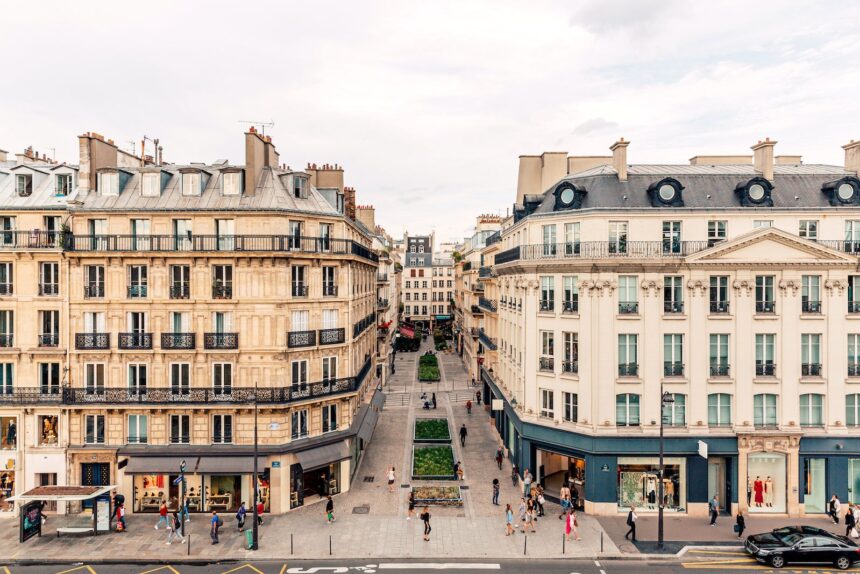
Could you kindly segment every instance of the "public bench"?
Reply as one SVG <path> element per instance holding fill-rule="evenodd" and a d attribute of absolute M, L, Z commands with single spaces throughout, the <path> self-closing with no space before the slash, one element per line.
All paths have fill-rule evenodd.
<path fill-rule="evenodd" d="M 58 527 L 56 531 L 59 538 L 61 534 L 88 534 L 95 535 L 94 527 L 90 526 L 91 527 Z"/>

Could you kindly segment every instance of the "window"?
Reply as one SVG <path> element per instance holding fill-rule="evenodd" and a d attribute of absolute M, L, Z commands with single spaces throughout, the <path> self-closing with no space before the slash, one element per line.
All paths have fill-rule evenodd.
<path fill-rule="evenodd" d="M 774 360 L 775 346 L 775 334 L 756 334 L 756 376 L 776 376 Z"/>
<path fill-rule="evenodd" d="M 637 357 L 638 349 L 638 335 L 634 334 L 618 334 L 618 376 L 638 376 L 638 361 Z"/>
<path fill-rule="evenodd" d="M 212 272 L 213 276 L 212 293 L 213 299 L 232 299 L 232 280 L 233 276 L 232 269 L 232 265 L 212 265 Z"/>
<path fill-rule="evenodd" d="M 143 173 L 141 176 L 141 197 L 160 197 L 160 185 L 161 173 Z"/>
<path fill-rule="evenodd" d="M 801 220 L 799 223 L 799 236 L 813 241 L 817 240 L 818 236 L 818 220 Z"/>
<path fill-rule="evenodd" d="M 191 381 L 191 365 L 188 363 L 170 363 L 170 384 L 171 394 L 176 395 L 186 395 L 190 393 Z"/>
<path fill-rule="evenodd" d="M 540 331 L 541 341 L 541 355 L 539 359 L 539 366 L 540 370 L 551 371 L 554 369 L 554 332 L 550 331 Z"/>
<path fill-rule="evenodd" d="M 128 390 L 131 395 L 144 395 L 147 391 L 147 364 L 133 363 L 128 365 Z"/>
<path fill-rule="evenodd" d="M 148 251 L 150 248 L 150 221 L 147 219 L 130 219 L 130 227 L 132 238 L 132 249 L 136 251 Z"/>
<path fill-rule="evenodd" d="M 580 251 L 580 224 L 578 223 L 565 223 L 565 242 L 564 246 L 565 252 L 565 256 L 570 256 L 579 255 Z"/>
<path fill-rule="evenodd" d="M 128 416 L 128 435 L 127 440 L 128 444 L 146 444 L 148 441 L 148 415 L 133 414 Z"/>
<path fill-rule="evenodd" d="M 683 313 L 684 309 L 683 296 L 683 277 L 679 276 L 665 276 L 664 279 L 663 291 L 664 313 Z"/>
<path fill-rule="evenodd" d="M 681 427 L 686 426 L 686 394 L 677 393 L 672 394 L 673 402 L 663 404 L 663 424 L 669 426 L 677 426 Z"/>
<path fill-rule="evenodd" d="M 577 276 L 563 276 L 563 312 L 568 313 L 578 313 L 578 293 Z"/>
<path fill-rule="evenodd" d="M 407 292 L 406 294 L 405 292 L 405 299 L 406 301 L 410 301 L 411 293 Z"/>
<path fill-rule="evenodd" d="M 288 224 L 288 235 L 289 249 L 294 250 L 300 250 L 302 247 L 303 225 L 302 221 L 290 220 Z"/>
<path fill-rule="evenodd" d="M 322 329 L 334 329 L 338 328 L 339 322 L 339 316 L 338 309 L 322 309 Z"/>
<path fill-rule="evenodd" d="M 860 251 L 860 220 L 847 220 L 845 223 L 845 243 L 844 250 L 847 252 L 852 253 Z"/>
<path fill-rule="evenodd" d="M 182 173 L 182 195 L 191 196 L 200 195 L 202 190 L 201 183 L 201 177 L 200 173 Z"/>
<path fill-rule="evenodd" d="M 190 433 L 191 429 L 190 422 L 190 415 L 182 415 L 174 414 L 170 416 L 170 442 L 173 444 L 190 444 Z"/>
<path fill-rule="evenodd" d="M 14 339 L 14 311 L 10 310 L 2 310 L 0 313 L 0 347 L 13 347 Z"/>
<path fill-rule="evenodd" d="M 215 227 L 217 239 L 217 250 L 230 251 L 235 249 L 235 220 L 231 219 L 215 219 Z"/>
<path fill-rule="evenodd" d="M 730 374 L 729 359 L 729 334 L 710 334 L 710 377 L 728 377 Z"/>
<path fill-rule="evenodd" d="M 98 334 L 106 332 L 105 316 L 105 312 L 102 311 L 98 312 L 92 312 L 88 311 L 84 313 L 84 332 L 88 334 Z"/>
<path fill-rule="evenodd" d="M 773 394 L 756 394 L 754 397 L 754 425 L 759 428 L 764 427 L 777 427 L 777 395 Z"/>
<path fill-rule="evenodd" d="M 681 221 L 664 221 L 662 225 L 663 247 L 663 254 L 681 254 Z"/>
<path fill-rule="evenodd" d="M 215 395 L 230 395 L 232 392 L 233 372 L 231 363 L 215 363 L 213 366 L 213 387 Z"/>
<path fill-rule="evenodd" d="M 427 299 L 427 293 L 425 292 L 423 293 L 421 293 L 421 300 L 426 301 Z"/>
<path fill-rule="evenodd" d="M 303 390 L 308 382 L 308 360 L 297 360 L 292 362 L 291 367 L 291 383 L 294 390 Z"/>
<path fill-rule="evenodd" d="M 860 394 L 848 394 L 846 397 L 846 425 L 850 427 L 855 427 L 860 426 Z"/>
<path fill-rule="evenodd" d="M 0 263 L 0 296 L 11 295 L 14 293 L 13 282 L 13 263 L 9 262 Z M 6 243 L 0 242 L 1 245 Z"/>
<path fill-rule="evenodd" d="M 407 289 L 411 288 L 411 283 L 410 281 L 406 281 L 405 284 L 405 288 Z"/>
<path fill-rule="evenodd" d="M 554 311 L 554 276 L 541 276 L 540 279 L 541 293 L 540 306 L 539 311 Z"/>
<path fill-rule="evenodd" d="M 801 334 L 801 356 L 802 376 L 821 376 L 821 334 Z"/>
<path fill-rule="evenodd" d="M 44 395 L 48 394 L 53 395 L 59 394 L 61 384 L 60 377 L 60 363 L 39 363 L 39 378 L 40 392 Z"/>
<path fill-rule="evenodd" d="M 726 239 L 727 237 L 727 221 L 723 220 L 715 220 L 711 221 L 708 221 L 708 246 L 710 247 Z"/>
<path fill-rule="evenodd" d="M 48 310 L 44 311 L 39 311 L 39 318 L 41 329 L 39 337 L 39 347 L 55 347 L 59 346 L 59 339 L 60 325 L 59 327 L 60 316 L 58 310 Z"/>
<path fill-rule="evenodd" d="M 212 442 L 215 444 L 232 444 L 233 440 L 232 429 L 233 431 L 233 422 L 232 415 L 228 414 L 220 414 L 216 415 L 213 415 L 213 435 Z"/>
<path fill-rule="evenodd" d="M 683 353 L 683 334 L 664 334 L 664 376 L 683 376 L 684 372 Z"/>
<path fill-rule="evenodd" d="M 293 265 L 291 268 L 291 274 L 292 296 L 295 297 L 306 297 L 308 293 L 306 284 L 305 283 L 305 266 L 297 265 Z"/>
<path fill-rule="evenodd" d="M 754 229 L 763 228 L 768 228 L 772 227 L 773 221 L 771 220 L 754 220 L 753 223 L 753 227 Z"/>
<path fill-rule="evenodd" d="M 540 416 L 544 418 L 554 419 L 554 390 L 542 389 L 540 391 L 541 400 L 540 407 Z"/>
<path fill-rule="evenodd" d="M 293 179 L 293 189 L 294 197 L 297 198 L 303 199 L 308 197 L 308 178 L 303 177 L 295 175 Z"/>
<path fill-rule="evenodd" d="M 323 382 L 334 382 L 338 378 L 337 361 L 337 356 L 322 357 L 322 378 Z"/>
<path fill-rule="evenodd" d="M 322 223 L 319 226 L 319 247 L 321 251 L 325 251 L 327 252 L 331 250 L 331 239 L 333 234 L 332 232 L 333 228 L 332 224 Z"/>
<path fill-rule="evenodd" d="M 714 427 L 727 426 L 731 426 L 731 395 L 723 393 L 714 393 L 708 395 L 708 425 Z"/>
<path fill-rule="evenodd" d="M 240 195 L 241 191 L 241 172 L 235 171 L 229 172 L 222 172 L 222 183 L 223 187 L 222 192 L 224 196 L 233 196 Z"/>
<path fill-rule="evenodd" d="M 860 313 L 860 275 L 850 275 L 848 282 L 848 313 Z M 2 266 L 0 266 L 0 282 L 2 282 Z"/>
<path fill-rule="evenodd" d="M 291 414 L 291 438 L 294 440 L 308 436 L 308 411 L 305 409 L 293 411 Z"/>
<path fill-rule="evenodd" d="M 170 292 L 169 294 L 171 299 L 188 299 L 190 296 L 190 265 L 170 265 Z"/>
<path fill-rule="evenodd" d="M 84 289 L 84 294 L 85 298 L 99 298 L 104 297 L 105 277 L 105 267 L 101 265 L 87 265 L 84 269 L 84 278 L 85 282 Z"/>
<path fill-rule="evenodd" d="M 56 262 L 42 262 L 39 267 L 40 273 L 39 294 L 43 296 L 55 296 L 59 294 L 59 264 Z"/>
<path fill-rule="evenodd" d="M 616 426 L 639 426 L 640 422 L 640 396 L 637 394 L 618 394 L 616 397 Z"/>
<path fill-rule="evenodd" d="M 628 223 L 625 221 L 609 221 L 609 253 L 617 253 L 622 254 L 627 252 L 628 228 Z"/>
<path fill-rule="evenodd" d="M 115 196 L 119 194 L 119 174 L 116 172 L 104 172 L 99 174 L 98 179 L 98 190 L 101 195 L 106 196 Z"/>
<path fill-rule="evenodd" d="M 189 219 L 177 219 L 173 221 L 173 232 L 176 251 L 182 251 L 191 250 L 192 246 L 192 221 Z"/>
<path fill-rule="evenodd" d="M 819 427 L 823 426 L 823 395 L 812 393 L 810 394 L 801 394 L 799 398 L 800 400 L 800 427 Z"/>
<path fill-rule="evenodd" d="M 85 444 L 104 444 L 105 440 L 105 419 L 104 415 L 85 415 L 85 436 L 84 440 Z"/>
<path fill-rule="evenodd" d="M 128 298 L 146 298 L 148 289 L 148 267 L 145 265 L 128 265 Z"/>
<path fill-rule="evenodd" d="M 563 355 L 562 372 L 567 373 L 578 373 L 578 333 L 572 332 L 563 332 Z"/>
<path fill-rule="evenodd" d="M 105 379 L 106 367 L 104 363 L 86 363 L 84 367 L 85 373 L 85 392 L 88 394 L 93 394 L 100 395 L 105 393 Z"/>
<path fill-rule="evenodd" d="M 14 364 L 10 362 L 11 363 L 0 363 L 0 395 L 11 395 L 14 391 Z"/>
<path fill-rule="evenodd" d="M 619 295 L 619 314 L 638 314 L 637 276 L 629 276 L 623 275 L 618 277 L 619 285 L 618 291 Z"/>
<path fill-rule="evenodd" d="M 860 334 L 848 334 L 847 339 L 848 337 L 848 376 L 860 376 Z"/>
<path fill-rule="evenodd" d="M 756 297 L 756 313 L 775 313 L 774 285 L 774 276 L 756 276 L 756 285 L 755 289 Z"/>
<path fill-rule="evenodd" d="M 72 174 L 57 174 L 55 180 L 55 194 L 59 196 L 68 196 L 73 190 L 73 178 Z"/>
<path fill-rule="evenodd" d="M 709 282 L 710 313 L 717 314 L 728 313 L 729 309 L 729 293 L 728 288 L 729 280 L 729 276 L 711 276 Z"/>
<path fill-rule="evenodd" d="M 820 282 L 821 278 L 817 275 L 802 275 L 802 313 L 812 313 L 816 314 L 821 312 Z"/>
<path fill-rule="evenodd" d="M 562 417 L 564 422 L 572 422 L 574 423 L 578 422 L 578 395 L 575 393 L 566 392 L 562 391 L 563 407 L 563 413 Z"/>
<path fill-rule="evenodd" d="M 28 174 L 16 174 L 16 186 L 17 194 L 23 197 L 30 196 L 32 193 L 33 184 L 32 175 Z"/>
<path fill-rule="evenodd" d="M 543 251 L 543 257 L 551 257 L 555 256 L 557 252 L 556 239 L 556 225 L 542 225 Z"/>
<path fill-rule="evenodd" d="M 337 404 L 328 404 L 322 406 L 321 410 L 322 416 L 322 429 L 323 433 L 331 432 L 338 429 Z"/>

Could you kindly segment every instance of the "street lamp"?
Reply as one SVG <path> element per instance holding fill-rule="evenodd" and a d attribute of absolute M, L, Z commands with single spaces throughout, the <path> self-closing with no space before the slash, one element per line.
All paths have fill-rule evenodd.
<path fill-rule="evenodd" d="M 258 495 L 258 475 L 257 470 L 258 448 L 258 440 L 257 417 L 258 413 L 257 388 L 257 382 L 255 379 L 254 386 L 254 439 L 253 462 L 253 512 L 252 516 L 253 520 L 252 529 L 252 542 L 249 550 L 258 550 Z"/>
<path fill-rule="evenodd" d="M 663 522 L 664 508 L 664 484 L 663 480 L 664 470 L 664 409 L 666 406 L 674 403 L 674 398 L 672 394 L 665 390 L 661 396 L 660 421 L 659 444 L 658 494 L 659 498 L 658 505 L 658 536 L 657 547 L 662 550 L 664 539 L 664 526 Z"/>

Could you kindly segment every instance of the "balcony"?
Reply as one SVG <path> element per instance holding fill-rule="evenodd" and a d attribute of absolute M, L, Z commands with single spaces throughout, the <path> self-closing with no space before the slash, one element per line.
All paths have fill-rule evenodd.
<path fill-rule="evenodd" d="M 384 283 L 388 282 L 388 274 L 384 273 L 377 273 L 377 282 L 380 283 Z"/>
<path fill-rule="evenodd" d="M 104 298 L 104 283 L 94 283 L 92 284 L 84 284 L 84 292 L 83 296 L 87 299 L 98 298 Z"/>
<path fill-rule="evenodd" d="M 472 263 L 471 261 L 467 261 L 463 263 L 462 269 L 464 272 L 469 271 L 470 271 L 472 267 Z"/>
<path fill-rule="evenodd" d="M 762 362 L 756 362 L 756 376 L 776 376 L 776 367 L 775 363 L 769 362 L 764 363 Z"/>
<path fill-rule="evenodd" d="M 619 314 L 638 314 L 638 302 L 621 302 L 618 306 L 618 310 Z"/>
<path fill-rule="evenodd" d="M 479 297 L 478 302 L 479 307 L 488 311 L 495 312 L 497 311 L 497 305 L 495 300 L 488 299 L 484 297 Z"/>
<path fill-rule="evenodd" d="M 729 314 L 729 301 L 716 301 L 712 300 L 710 303 L 710 314 Z"/>
<path fill-rule="evenodd" d="M 106 350 L 110 348 L 110 333 L 76 333 L 75 338 L 75 348 L 79 350 Z"/>
<path fill-rule="evenodd" d="M 730 366 L 727 364 L 710 364 L 710 377 L 728 377 L 730 373 Z"/>
<path fill-rule="evenodd" d="M 851 377 L 860 377 L 860 363 L 848 363 L 848 371 L 847 375 Z"/>
<path fill-rule="evenodd" d="M 148 444 L 148 437 L 144 436 L 128 436 L 126 443 L 129 444 Z"/>
<path fill-rule="evenodd" d="M 539 357 L 539 371 L 547 371 L 551 372 L 554 371 L 554 357 Z"/>
<path fill-rule="evenodd" d="M 189 299 L 190 295 L 190 286 L 187 284 L 172 284 L 169 289 L 169 295 L 170 299 L 179 300 L 185 299 Z M 220 298 L 214 296 L 214 286 L 213 289 L 213 298 Z"/>
<path fill-rule="evenodd" d="M 520 260 L 521 250 L 521 246 L 517 246 L 510 249 L 501 252 L 496 255 L 494 260 L 496 265 L 500 265 L 514 261 Z"/>
<path fill-rule="evenodd" d="M 305 331 L 294 331 L 288 332 L 288 348 L 293 348 L 312 347 L 316 345 L 316 331 L 312 330 L 307 330 Z"/>
<path fill-rule="evenodd" d="M 181 434 L 177 435 L 170 435 L 170 444 L 190 444 L 190 435 L 186 434 Z"/>
<path fill-rule="evenodd" d="M 0 283 L 0 296 L 8 296 L 13 295 L 14 291 L 12 283 Z"/>
<path fill-rule="evenodd" d="M 562 361 L 562 373 L 578 373 L 578 363 L 577 359 L 572 361 Z"/>
<path fill-rule="evenodd" d="M 807 314 L 821 314 L 821 301 L 802 300 L 802 313 Z"/>
<path fill-rule="evenodd" d="M 53 283 L 40 283 L 38 286 L 38 290 L 39 296 L 55 296 L 59 295 L 59 284 Z"/>
<path fill-rule="evenodd" d="M 802 376 L 807 377 L 820 377 L 822 372 L 822 367 L 821 363 L 803 363 L 801 367 L 801 372 Z"/>
<path fill-rule="evenodd" d="M 162 350 L 188 350 L 195 349 L 196 345 L 196 337 L 195 333 L 184 333 L 179 332 L 175 333 L 161 333 L 161 346 Z"/>
<path fill-rule="evenodd" d="M 338 296 L 338 289 L 337 285 L 329 284 L 323 284 L 322 289 L 322 296 Z"/>
<path fill-rule="evenodd" d="M 225 300 L 233 299 L 232 298 L 233 293 L 232 288 L 232 284 L 228 284 L 214 283 L 212 286 L 212 299 Z"/>
<path fill-rule="evenodd" d="M 680 377 L 684 375 L 684 364 L 681 362 L 675 362 L 666 361 L 664 364 L 664 377 Z"/>
<path fill-rule="evenodd" d="M 27 231 L 5 230 L 0 232 L 0 250 L 29 249 L 53 249 L 60 250 L 63 246 L 63 233 L 58 231 L 27 230 Z"/>
<path fill-rule="evenodd" d="M 377 315 L 374 311 L 365 317 L 354 324 L 353 334 L 353 338 L 356 338 L 364 332 L 367 328 L 376 323 L 376 319 Z"/>
<path fill-rule="evenodd" d="M 675 301 L 664 301 L 664 313 L 669 314 L 680 314 L 684 312 L 684 303 Z"/>
<path fill-rule="evenodd" d="M 483 315 L 483 310 L 477 305 L 471 305 L 471 313 L 474 315 Z"/>
<path fill-rule="evenodd" d="M 756 313 L 763 314 L 771 314 L 775 313 L 775 301 L 757 301 L 755 305 Z"/>
<path fill-rule="evenodd" d="M 204 349 L 211 350 L 233 350 L 238 349 L 238 333 L 204 333 Z"/>
<path fill-rule="evenodd" d="M 539 312 L 554 312 L 554 300 L 539 300 Z"/>
<path fill-rule="evenodd" d="M 12 334 L 0 334 L 0 348 L 5 347 L 13 347 L 14 335 Z"/>
<path fill-rule="evenodd" d="M 497 343 L 495 339 L 488 336 L 482 328 L 478 330 L 478 337 L 481 343 L 488 349 L 492 351 L 498 350 Z"/>
<path fill-rule="evenodd" d="M 303 298 L 308 296 L 308 287 L 304 285 L 298 284 L 293 284 L 291 287 L 291 293 L 292 297 L 301 297 Z"/>
<path fill-rule="evenodd" d="M 118 338 L 118 348 L 126 350 L 148 350 L 152 349 L 152 333 L 133 332 L 131 333 L 119 333 Z"/>
<path fill-rule="evenodd" d="M 578 304 L 578 300 L 571 300 L 567 301 L 562 301 L 562 312 L 568 314 L 577 314 L 579 311 Z"/>
<path fill-rule="evenodd" d="M 501 231 L 497 231 L 492 234 L 486 238 L 485 246 L 489 246 L 499 242 L 501 239 Z"/>
<path fill-rule="evenodd" d="M 848 313 L 860 313 L 860 301 L 849 301 L 848 304 Z"/>
<path fill-rule="evenodd" d="M 388 308 L 389 306 L 389 300 L 385 298 L 378 298 L 377 303 L 377 309 L 383 310 Z"/>
<path fill-rule="evenodd" d="M 618 368 L 618 375 L 621 377 L 633 377 L 638 376 L 638 363 L 619 363 Z"/>
<path fill-rule="evenodd" d="M 486 279 L 494 277 L 494 274 L 492 268 L 488 266 L 481 266 L 478 271 L 478 275 L 479 279 Z"/>
<path fill-rule="evenodd" d="M 323 329 L 319 330 L 319 344 L 322 345 L 341 344 L 345 342 L 345 328 L 331 328 L 329 329 Z"/>
<path fill-rule="evenodd" d="M 127 287 L 127 298 L 146 298 L 148 290 L 146 285 L 132 285 Z"/>
<path fill-rule="evenodd" d="M 40 334 L 38 338 L 38 347 L 59 347 L 59 334 Z"/>
<path fill-rule="evenodd" d="M 219 434 L 221 435 L 216 435 L 212 437 L 212 444 L 232 444 L 233 440 L 232 435 L 228 434 Z"/>

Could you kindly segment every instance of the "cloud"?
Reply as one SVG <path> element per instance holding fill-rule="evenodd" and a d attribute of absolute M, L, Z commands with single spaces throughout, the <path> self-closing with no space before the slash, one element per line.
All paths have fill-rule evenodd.
<path fill-rule="evenodd" d="M 617 122 L 609 121 L 603 118 L 593 118 L 583 122 L 576 126 L 572 132 L 573 135 L 587 135 L 596 132 L 605 132 L 612 128 L 618 127 Z"/>

